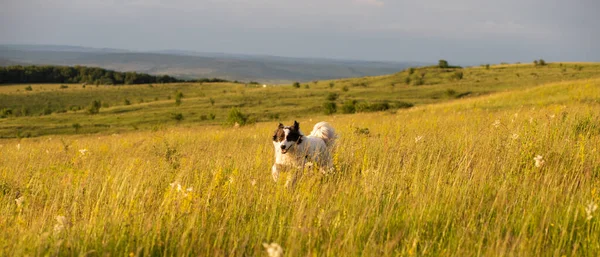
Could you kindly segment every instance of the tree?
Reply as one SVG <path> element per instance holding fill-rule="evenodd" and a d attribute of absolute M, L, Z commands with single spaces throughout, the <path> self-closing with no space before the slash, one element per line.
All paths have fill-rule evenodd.
<path fill-rule="evenodd" d="M 244 125 L 248 122 L 248 115 L 243 114 L 240 110 L 236 108 L 232 108 L 229 113 L 227 119 L 227 123 L 231 125 L 243 126 Z"/>
<path fill-rule="evenodd" d="M 539 65 L 541 66 L 545 66 L 546 64 L 545 60 L 541 59 L 539 61 Z"/>
<path fill-rule="evenodd" d="M 98 100 L 93 100 L 88 107 L 87 112 L 90 114 L 95 115 L 93 114 L 98 114 L 101 107 L 101 102 Z"/>
<path fill-rule="evenodd" d="M 445 60 L 441 59 L 440 61 L 439 59 L 438 66 L 440 68 L 448 68 L 449 66 L 448 62 Z"/>

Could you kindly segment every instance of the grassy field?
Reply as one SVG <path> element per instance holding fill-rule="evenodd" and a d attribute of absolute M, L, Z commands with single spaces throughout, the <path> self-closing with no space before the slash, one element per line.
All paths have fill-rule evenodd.
<path fill-rule="evenodd" d="M 221 125 L 225 123 L 232 107 L 249 116 L 249 121 L 276 121 L 309 117 L 323 113 L 323 106 L 331 94 L 336 96 L 337 113 L 343 113 L 345 104 L 355 104 L 360 112 L 360 107 L 386 104 L 391 109 L 445 102 L 457 99 L 474 97 L 502 91 L 528 88 L 547 83 L 600 77 L 600 63 L 554 63 L 546 66 L 536 67 L 530 64 L 510 65 L 493 65 L 488 69 L 481 67 L 458 69 L 418 68 L 384 76 L 301 83 L 299 88 L 294 88 L 290 85 L 270 86 L 224 83 L 212 83 L 196 84 L 192 83 L 119 86 L 71 85 L 15 85 L 0 86 L 0 121 L 0 138 L 11 138 L 58 134 L 115 133 L 139 130 L 154 130 L 175 125 L 186 127 L 202 125 Z M 86 110 L 93 100 L 101 101 L 102 105 L 98 114 L 90 115 Z M 179 93 L 183 96 L 179 105 L 175 101 Z"/>
<path fill-rule="evenodd" d="M 9 117 L 2 121 L 3 136 L 16 126 L 38 126 L 29 130 L 52 133 L 52 123 L 110 124 L 97 135 L 64 135 L 67 131 L 57 129 L 58 135 L 0 140 L 0 256 L 36 256 L 40 255 L 87 256 L 267 256 L 262 243 L 279 243 L 286 256 L 600 256 L 600 134 L 600 81 L 597 64 L 584 65 L 582 71 L 554 64 L 548 67 L 515 66 L 465 69 L 462 81 L 449 79 L 455 72 L 425 70 L 425 82 L 444 84 L 414 86 L 404 84 L 408 72 L 380 77 L 335 81 L 331 90 L 328 82 L 308 83 L 310 89 L 285 87 L 246 88 L 241 85 L 168 85 L 136 87 L 64 88 L 66 94 L 104 96 L 111 106 L 97 115 L 86 115 L 82 111 L 33 117 Z M 305 133 L 319 120 L 329 121 L 340 134 L 334 157 L 336 173 L 325 175 L 308 169 L 293 190 L 271 180 L 270 170 L 273 160 L 271 137 L 278 120 L 288 123 L 297 117 Z M 413 108 L 394 111 L 325 116 L 317 114 L 327 92 L 340 92 L 340 102 L 347 99 L 404 101 L 416 104 Z M 265 114 L 278 112 L 280 119 L 235 128 L 221 126 L 223 113 L 235 104 L 261 121 L 269 121 Z M 163 125 L 130 133 L 124 128 L 126 123 L 164 124 L 161 113 L 178 107 L 187 118 L 178 126 Z M 21 86 L 3 87 L 2 99 L 36 99 L 55 94 L 48 86 L 33 86 L 33 92 L 15 92 Z M 114 92 L 139 92 L 146 99 L 155 92 L 159 101 L 118 107 L 121 95 Z M 185 94 L 182 105 L 176 107 L 164 97 L 177 89 Z M 192 112 L 200 113 L 217 112 L 216 120 L 193 123 Z M 212 96 L 216 101 L 214 108 L 206 101 Z"/>

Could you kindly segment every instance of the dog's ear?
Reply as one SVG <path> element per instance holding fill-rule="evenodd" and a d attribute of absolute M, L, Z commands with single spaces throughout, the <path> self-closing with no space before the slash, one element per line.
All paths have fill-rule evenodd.
<path fill-rule="evenodd" d="M 281 122 L 280 124 L 279 122 L 278 129 L 280 129 L 284 128 L 284 126 Z"/>
<path fill-rule="evenodd" d="M 292 126 L 294 126 L 294 130 L 298 131 L 299 129 L 299 123 L 296 121 L 294 121 L 294 125 Z"/>

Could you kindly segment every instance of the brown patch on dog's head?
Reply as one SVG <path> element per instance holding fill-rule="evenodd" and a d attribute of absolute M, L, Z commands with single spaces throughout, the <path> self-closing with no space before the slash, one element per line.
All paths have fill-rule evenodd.
<path fill-rule="evenodd" d="M 285 138 L 285 136 L 284 125 L 280 123 L 279 124 L 277 128 L 274 133 L 273 137 L 273 141 L 276 142 L 280 142 L 284 140 Z"/>

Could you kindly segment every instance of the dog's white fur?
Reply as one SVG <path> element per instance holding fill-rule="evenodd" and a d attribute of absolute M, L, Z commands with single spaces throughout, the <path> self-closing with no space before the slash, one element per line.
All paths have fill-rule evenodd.
<path fill-rule="evenodd" d="M 297 177 L 297 173 L 298 169 L 302 170 L 307 161 L 317 164 L 321 172 L 325 173 L 333 170 L 332 152 L 335 141 L 337 137 L 334 128 L 330 126 L 327 122 L 320 122 L 316 124 L 309 136 L 304 136 L 299 129 L 299 124 L 295 122 L 294 126 L 290 127 L 284 127 L 281 123 L 277 130 L 283 130 L 285 136 L 282 141 L 275 140 L 276 136 L 274 136 L 275 162 L 271 170 L 274 181 L 278 181 L 279 173 L 287 168 L 293 168 L 297 170 L 292 175 L 291 182 L 289 179 L 286 183 L 292 182 L 293 185 Z M 288 140 L 289 133 L 299 133 L 299 140 L 293 141 Z"/>

